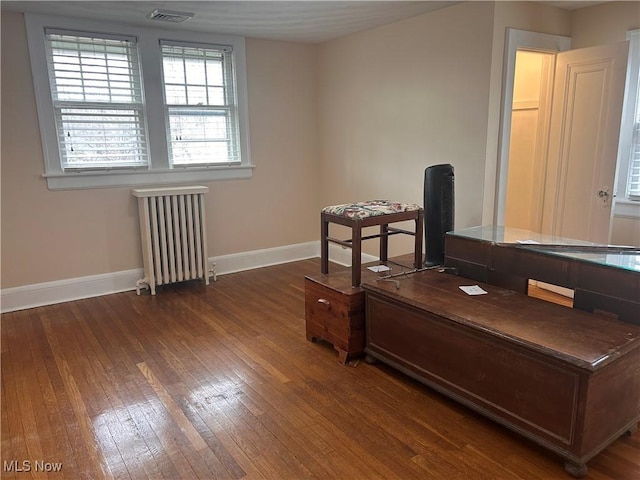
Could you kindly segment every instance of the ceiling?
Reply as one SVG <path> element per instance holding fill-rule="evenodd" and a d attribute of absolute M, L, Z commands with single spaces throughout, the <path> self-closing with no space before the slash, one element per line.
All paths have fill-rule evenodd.
<path fill-rule="evenodd" d="M 212 32 L 278 40 L 318 43 L 447 7 L 462 2 L 458 1 L 422 1 L 1 1 L 2 11 L 14 11 L 78 17 L 145 26 L 159 26 L 169 29 Z M 194 17 L 181 24 L 148 20 L 146 17 L 154 8 L 193 13 Z M 558 2 L 546 2 L 565 9 L 573 9 L 603 2 L 562 1 Z"/>

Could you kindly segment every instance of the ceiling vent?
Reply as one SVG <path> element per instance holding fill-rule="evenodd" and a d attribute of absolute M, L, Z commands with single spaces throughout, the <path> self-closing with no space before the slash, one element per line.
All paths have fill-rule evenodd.
<path fill-rule="evenodd" d="M 195 15 L 193 13 L 174 11 L 169 10 L 155 9 L 147 15 L 147 18 L 157 21 L 162 21 L 176 23 L 180 23 L 190 19 Z"/>

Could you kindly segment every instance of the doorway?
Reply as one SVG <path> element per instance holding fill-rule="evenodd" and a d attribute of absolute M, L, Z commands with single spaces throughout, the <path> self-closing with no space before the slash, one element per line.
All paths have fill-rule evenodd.
<path fill-rule="evenodd" d="M 542 228 L 548 147 L 556 52 L 544 52 L 518 48 L 515 53 L 515 60 L 508 165 L 504 226 L 542 233 Z M 530 279 L 527 294 L 572 307 L 574 294 L 573 290 Z"/>
<path fill-rule="evenodd" d="M 516 64 L 517 51 L 537 52 L 541 54 L 549 54 L 553 56 L 557 52 L 569 50 L 571 46 L 571 37 L 553 35 L 508 28 L 505 46 L 503 77 L 502 117 L 500 124 L 500 144 L 498 152 L 496 187 L 494 214 L 494 225 L 505 225 L 507 198 L 511 132 Z"/>
<path fill-rule="evenodd" d="M 551 106 L 555 54 L 550 53 L 518 49 L 516 53 L 511 121 L 505 215 L 504 226 L 539 232 L 542 226 L 542 214 L 546 168 L 546 157 Z"/>

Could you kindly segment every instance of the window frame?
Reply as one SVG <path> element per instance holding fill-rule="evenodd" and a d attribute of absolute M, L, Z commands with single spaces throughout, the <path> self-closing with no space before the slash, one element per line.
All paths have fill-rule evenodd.
<path fill-rule="evenodd" d="M 34 90 L 44 158 L 44 175 L 49 189 L 54 190 L 132 186 L 251 178 L 254 166 L 250 157 L 245 37 L 144 27 L 88 20 L 26 13 L 25 19 L 34 86 Z M 48 74 L 45 39 L 46 28 L 89 34 L 102 34 L 133 37 L 137 39 L 138 52 L 142 74 L 142 84 L 148 146 L 148 164 L 143 167 L 133 167 L 92 170 L 63 170 L 59 152 L 55 115 Z M 238 145 L 241 161 L 233 164 L 186 166 L 170 166 L 166 127 L 161 41 L 231 46 L 238 114 Z"/>
<path fill-rule="evenodd" d="M 614 215 L 636 218 L 640 218 L 640 196 L 630 196 L 628 190 L 633 130 L 635 120 L 634 116 L 640 88 L 639 74 L 640 70 L 640 29 L 635 29 L 627 32 L 626 36 L 629 43 L 629 58 L 627 66 L 627 77 L 625 90 L 618 151 L 618 165 L 615 184 L 616 188 L 614 210 Z"/>

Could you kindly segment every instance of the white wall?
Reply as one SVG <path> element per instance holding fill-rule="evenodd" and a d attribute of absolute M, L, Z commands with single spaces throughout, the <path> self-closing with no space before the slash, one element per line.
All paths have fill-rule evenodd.
<path fill-rule="evenodd" d="M 124 271 L 142 267 L 137 208 L 129 188 L 114 188 L 67 191 L 49 191 L 42 176 L 43 161 L 23 15 L 18 13 L 2 12 L 2 87 L 1 98 L 2 130 L 1 281 L 2 289 L 58 280 Z M 217 256 L 313 241 L 318 235 L 316 213 L 319 209 L 317 101 L 317 59 L 314 45 L 246 39 L 249 98 L 249 116 L 252 158 L 256 167 L 252 180 L 209 182 L 210 192 L 207 196 L 207 217 L 209 256 Z"/>
<path fill-rule="evenodd" d="M 490 2 L 468 2 L 329 42 L 319 46 L 319 108 L 321 148 L 320 152 L 322 201 L 327 205 L 366 199 L 385 198 L 422 204 L 424 168 L 434 164 L 451 163 L 455 168 L 456 208 L 456 225 L 462 227 L 481 223 L 484 162 L 485 156 L 494 5 Z M 411 239 L 394 240 L 390 244 L 406 251 Z M 376 252 L 374 244 L 368 251 Z"/>

